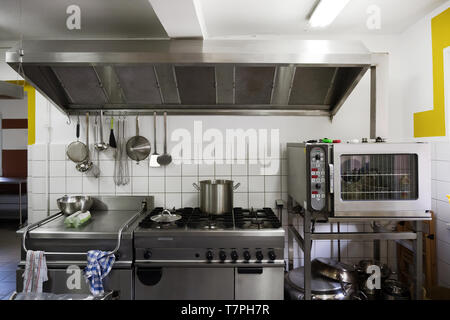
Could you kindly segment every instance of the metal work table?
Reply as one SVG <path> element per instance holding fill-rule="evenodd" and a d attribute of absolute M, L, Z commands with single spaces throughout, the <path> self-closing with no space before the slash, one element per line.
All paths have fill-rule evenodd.
<path fill-rule="evenodd" d="M 129 210 L 125 211 L 98 211 L 92 212 L 92 216 L 89 222 L 84 225 L 77 228 L 68 228 L 64 223 L 66 216 L 62 215 L 33 230 L 29 231 L 29 237 L 35 239 L 39 238 L 46 239 L 92 239 L 99 238 L 103 239 L 110 238 L 117 238 L 117 233 L 122 225 L 136 214 L 136 210 Z M 127 229 L 123 231 L 122 238 L 125 239 L 132 239 L 132 230 Z M 18 231 L 19 235 L 23 233 L 24 229 Z"/>
<path fill-rule="evenodd" d="M 362 222 L 370 222 L 374 223 L 373 232 L 312 232 L 312 217 L 310 212 L 306 210 L 301 216 L 303 219 L 303 237 L 293 224 L 293 215 L 295 214 L 292 209 L 292 199 L 289 199 L 288 204 L 288 266 L 289 270 L 293 270 L 293 241 L 297 242 L 299 247 L 304 252 L 305 288 L 305 300 L 311 300 L 311 249 L 313 240 L 357 240 L 374 241 L 374 259 L 379 261 L 379 246 L 376 241 L 383 240 L 393 240 L 400 244 L 405 246 L 414 251 L 415 268 L 416 273 L 414 298 L 417 300 L 421 299 L 422 294 L 423 272 L 423 259 L 422 255 L 423 249 L 423 242 L 418 240 L 423 238 L 423 221 L 432 219 L 424 217 L 417 218 L 399 217 L 384 217 L 330 218 L 328 223 L 348 223 L 357 221 Z M 379 221 L 410 221 L 414 222 L 415 232 L 396 232 L 384 230 L 382 227 L 375 225 Z M 405 240 L 414 240 L 412 248 Z"/>
<path fill-rule="evenodd" d="M 94 247 L 103 250 L 121 257 L 121 263 L 132 265 L 132 254 L 133 232 L 142 216 L 148 209 L 153 207 L 153 198 L 142 196 L 124 196 L 120 197 L 105 196 L 101 197 L 94 197 L 94 203 L 90 209 L 91 219 L 86 224 L 76 228 L 69 228 L 63 223 L 67 216 L 60 212 L 18 230 L 17 234 L 22 238 L 21 258 L 24 263 L 28 249 L 46 251 L 47 264 L 67 264 L 67 261 L 75 261 L 79 264 L 85 262 L 86 252 Z"/>
<path fill-rule="evenodd" d="M 19 220 L 20 226 L 21 226 L 23 222 L 22 211 L 22 184 L 27 182 L 26 178 L 6 177 L 0 177 L 0 184 L 9 184 L 14 185 L 14 184 L 18 185 L 19 189 Z"/>

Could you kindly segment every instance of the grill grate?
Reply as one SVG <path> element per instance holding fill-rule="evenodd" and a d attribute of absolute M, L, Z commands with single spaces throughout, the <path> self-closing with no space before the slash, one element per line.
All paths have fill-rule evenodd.
<path fill-rule="evenodd" d="M 418 187 L 417 183 L 418 165 L 417 155 L 411 154 L 367 154 L 363 155 L 345 155 L 341 156 L 341 197 L 343 201 L 365 201 L 370 200 L 374 201 L 393 200 L 414 200 L 418 198 Z"/>
<path fill-rule="evenodd" d="M 157 223 L 151 220 L 152 216 L 159 214 L 164 210 L 162 207 L 155 207 L 139 224 L 140 227 L 148 229 L 174 229 L 178 228 L 199 229 L 254 229 L 277 228 L 281 227 L 281 224 L 271 208 L 265 208 L 256 210 L 252 209 L 243 209 L 239 207 L 233 209 L 233 212 L 226 213 L 218 216 L 210 215 L 204 212 L 199 208 L 194 208 L 188 207 L 177 209 L 174 211 L 183 218 L 172 223 Z"/>

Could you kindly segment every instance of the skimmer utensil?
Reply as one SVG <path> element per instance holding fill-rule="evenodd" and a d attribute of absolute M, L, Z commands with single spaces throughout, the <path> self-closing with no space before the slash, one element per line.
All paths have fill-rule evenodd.
<path fill-rule="evenodd" d="M 164 112 L 164 152 L 162 155 L 158 156 L 157 161 L 160 165 L 164 166 L 169 164 L 172 162 L 172 158 L 170 154 L 167 153 L 167 112 Z"/>
<path fill-rule="evenodd" d="M 159 156 L 159 154 L 157 152 L 156 131 L 156 112 L 153 113 L 154 127 L 154 151 L 150 158 L 150 164 L 149 162 L 150 167 L 160 167 L 160 165 L 157 160 L 157 159 Z"/>

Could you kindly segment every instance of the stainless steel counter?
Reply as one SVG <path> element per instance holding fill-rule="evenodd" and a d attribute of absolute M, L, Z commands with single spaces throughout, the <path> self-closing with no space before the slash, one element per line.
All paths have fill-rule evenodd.
<path fill-rule="evenodd" d="M 146 209 L 153 209 L 153 197 L 135 196 L 106 196 L 104 197 L 94 197 L 94 203 L 90 210 L 92 218 L 87 223 L 77 228 L 69 228 L 63 223 L 66 217 L 60 213 L 49 217 L 37 223 L 21 229 L 16 233 L 23 238 L 26 231 L 26 237 L 21 249 L 21 262 L 25 262 L 26 250 L 41 250 L 46 252 L 47 264 L 58 266 L 73 264 L 85 264 L 87 251 L 92 250 L 114 251 L 116 258 L 115 266 L 131 267 L 133 259 L 133 233 L 138 224 L 145 214 L 142 210 L 142 202 L 147 202 Z M 138 216 L 141 211 L 142 215 Z"/>
<path fill-rule="evenodd" d="M 99 211 L 91 212 L 91 219 L 86 224 L 76 228 L 67 227 L 64 223 L 66 216 L 62 216 L 52 221 L 29 232 L 29 238 L 54 239 L 116 239 L 120 227 L 129 219 L 136 214 L 137 210 L 115 210 L 113 211 Z M 132 235 L 134 228 L 137 224 L 136 222 L 121 234 L 123 239 L 132 239 Z M 16 232 L 22 236 L 22 235 L 26 228 L 24 228 Z"/>

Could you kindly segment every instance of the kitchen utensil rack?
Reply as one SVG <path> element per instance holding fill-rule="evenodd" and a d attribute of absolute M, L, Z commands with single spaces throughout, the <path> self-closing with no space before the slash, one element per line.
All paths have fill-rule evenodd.
<path fill-rule="evenodd" d="M 419 301 L 422 297 L 423 271 L 423 237 L 424 231 L 423 222 L 432 218 L 385 217 L 357 217 L 353 218 L 349 217 L 343 218 L 332 217 L 328 218 L 328 223 L 337 223 L 368 222 L 372 223 L 373 232 L 314 232 L 313 214 L 307 210 L 298 210 L 299 206 L 294 206 L 294 200 L 289 195 L 287 204 L 288 218 L 288 270 L 293 270 L 294 250 L 294 240 L 298 243 L 299 248 L 304 252 L 305 300 L 311 300 L 311 249 L 313 240 L 347 240 L 374 241 L 374 260 L 380 261 L 380 251 L 379 240 L 392 240 L 414 252 L 415 274 L 414 298 Z M 377 223 L 383 221 L 408 221 L 414 226 L 414 230 L 408 232 L 394 231 L 389 231 L 385 229 Z M 303 220 L 303 237 L 293 224 L 294 216 L 300 216 Z M 412 240 L 412 246 L 410 241 L 404 240 Z"/>

